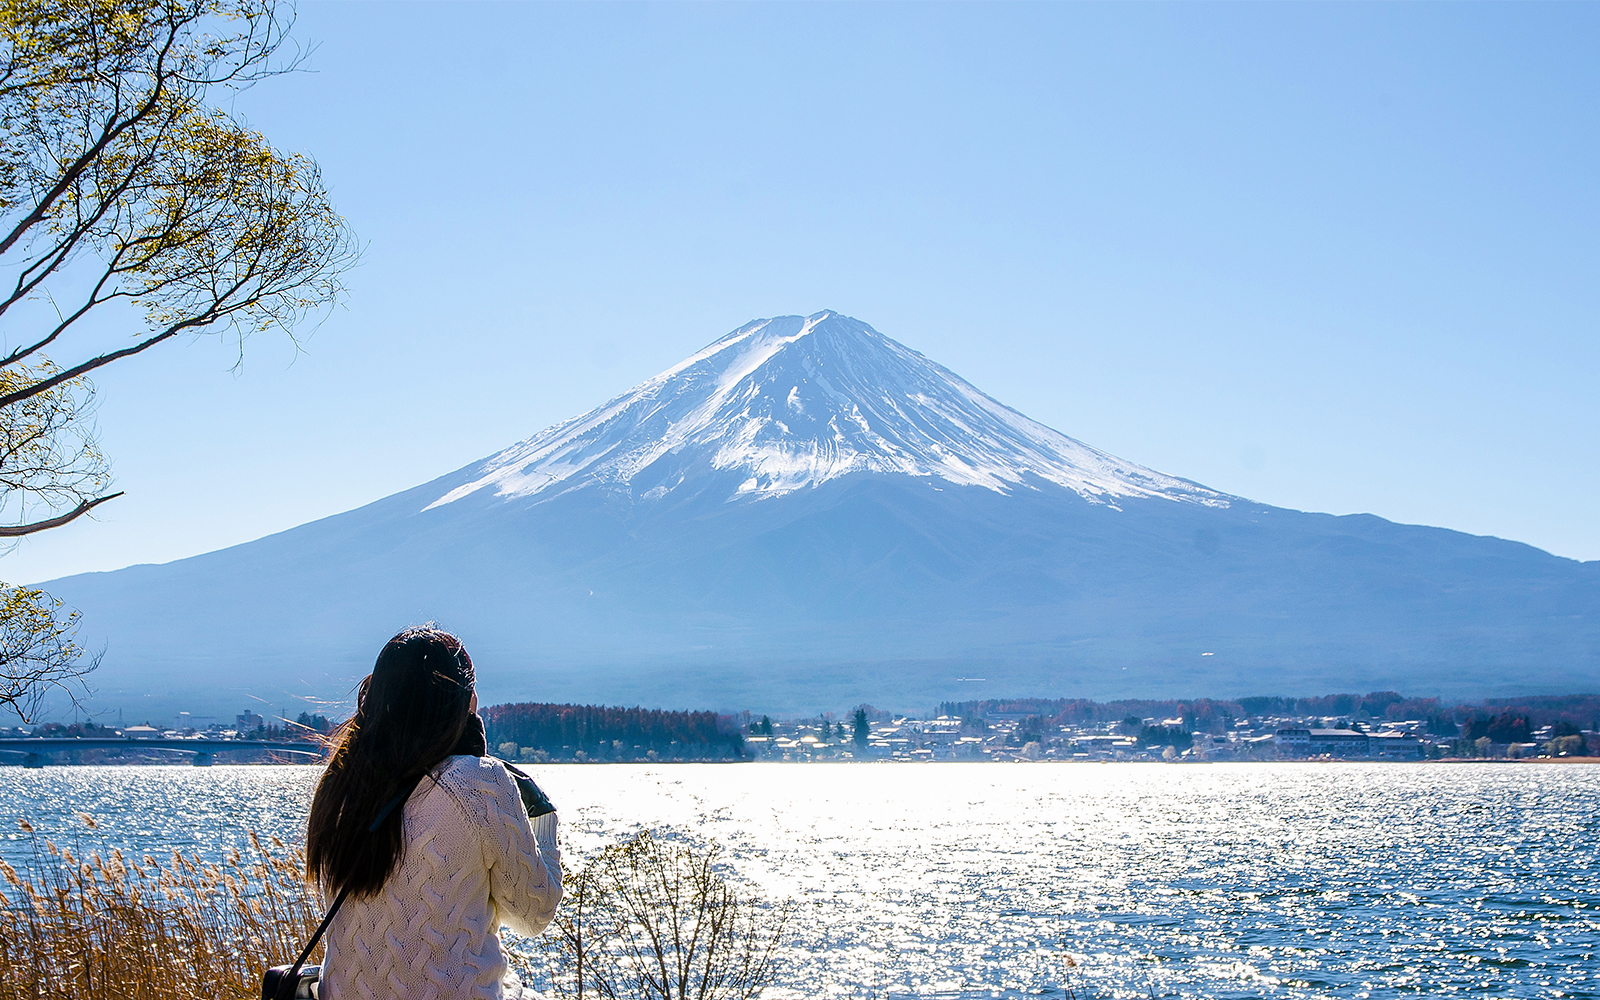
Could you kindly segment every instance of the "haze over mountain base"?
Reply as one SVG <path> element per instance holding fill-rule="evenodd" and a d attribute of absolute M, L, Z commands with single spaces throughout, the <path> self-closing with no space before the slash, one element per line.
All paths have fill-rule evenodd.
<path fill-rule="evenodd" d="M 298 711 L 298 698 L 344 700 L 387 636 L 408 623 L 435 619 L 467 640 L 487 701 L 537 700 L 806 712 L 858 704 L 924 709 L 942 700 L 1015 695 L 1108 697 L 1296 693 L 1387 688 L 1460 697 L 1590 689 L 1600 674 L 1600 563 L 1579 563 L 1512 542 L 1358 516 L 1315 515 L 1255 504 L 1107 456 L 1000 406 L 954 375 L 853 320 L 829 313 L 752 323 L 612 403 L 430 484 L 265 539 L 178 562 L 54 580 L 47 589 L 85 612 L 85 637 L 107 644 L 96 701 L 137 714 L 232 714 L 252 696 Z"/>

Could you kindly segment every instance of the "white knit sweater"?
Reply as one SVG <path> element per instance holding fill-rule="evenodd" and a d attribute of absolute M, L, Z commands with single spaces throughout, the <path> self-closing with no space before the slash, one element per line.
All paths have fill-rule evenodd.
<path fill-rule="evenodd" d="M 520 984 L 508 973 L 498 934 L 502 923 L 527 936 L 539 933 L 552 920 L 561 896 L 561 872 L 554 813 L 530 822 L 511 775 L 492 758 L 453 756 L 418 786 L 404 806 L 405 851 L 402 863 L 374 898 L 347 898 L 330 927 L 319 995 L 324 1000 L 443 1000 L 447 998 L 511 1000 L 521 994 Z"/>

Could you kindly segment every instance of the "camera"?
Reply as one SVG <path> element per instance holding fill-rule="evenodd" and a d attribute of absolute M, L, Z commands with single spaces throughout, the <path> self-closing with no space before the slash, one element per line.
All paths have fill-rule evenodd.
<path fill-rule="evenodd" d="M 532 819 L 557 810 L 545 794 L 528 774 L 514 764 L 501 760 L 506 769 L 512 776 L 527 814 Z"/>
<path fill-rule="evenodd" d="M 285 965 L 268 968 L 263 975 L 262 986 L 262 1000 L 318 1000 L 318 990 L 321 972 L 321 965 L 308 965 L 301 968 L 295 978 L 291 989 L 287 980 L 294 966 Z"/>

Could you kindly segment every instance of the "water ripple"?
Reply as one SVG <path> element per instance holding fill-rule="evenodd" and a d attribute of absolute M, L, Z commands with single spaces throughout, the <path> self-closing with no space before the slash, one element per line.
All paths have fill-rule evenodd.
<path fill-rule="evenodd" d="M 1081 997 L 1389 997 L 1465 993 L 1521 997 L 1600 997 L 1595 971 L 1600 935 L 1600 767 L 1585 765 L 827 765 L 546 766 L 539 775 L 562 811 L 567 849 L 578 857 L 642 827 L 719 842 L 753 893 L 798 902 L 782 983 L 769 997 L 952 998 L 1060 996 L 1065 982 Z M 0 856 L 21 861 L 31 847 L 12 830 L 24 815 L 57 841 L 151 852 L 179 848 L 211 854 L 239 843 L 250 826 L 295 840 L 316 773 L 312 767 L 66 768 L 0 771 Z M 102 821 L 92 839 L 73 814 L 79 809 Z"/>

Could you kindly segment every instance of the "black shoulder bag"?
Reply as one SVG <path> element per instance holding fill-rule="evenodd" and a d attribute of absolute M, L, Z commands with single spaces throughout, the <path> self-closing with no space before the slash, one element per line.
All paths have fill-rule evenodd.
<path fill-rule="evenodd" d="M 340 891 L 321 922 L 296 960 L 292 965 L 271 967 L 263 973 L 261 1000 L 315 1000 L 321 971 L 321 966 L 304 967 L 304 963 L 324 935 L 332 920 L 352 888 L 347 884 Z M 382 806 L 366 832 L 370 834 L 376 831 L 395 808 L 401 806 L 409 797 L 421 780 L 421 775 L 404 787 L 397 795 Z"/>

